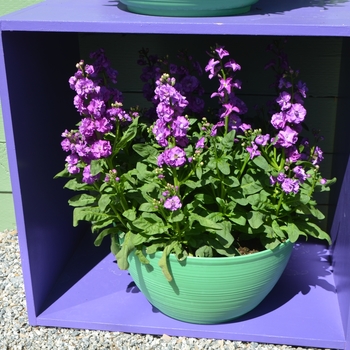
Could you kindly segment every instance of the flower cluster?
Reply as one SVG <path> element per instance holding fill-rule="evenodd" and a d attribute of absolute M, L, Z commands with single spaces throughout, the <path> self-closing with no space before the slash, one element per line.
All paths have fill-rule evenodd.
<path fill-rule="evenodd" d="M 117 72 L 112 69 L 102 50 L 92 53 L 93 65 L 78 62 L 76 74 L 69 79 L 70 86 L 76 93 L 74 104 L 81 117 L 77 130 L 63 132 L 62 149 L 68 153 L 65 169 L 56 176 L 70 178 L 65 187 L 73 190 L 86 191 L 72 198 L 69 203 L 74 207 L 74 225 L 83 220 L 91 222 L 93 232 L 99 232 L 94 244 L 99 245 L 106 236 L 111 236 L 112 248 L 121 269 L 128 269 L 128 256 L 133 249 L 143 263 L 148 263 L 145 253 L 150 254 L 163 249 L 162 268 L 165 275 L 170 281 L 171 277 L 165 260 L 171 252 L 181 260 L 189 256 L 228 256 L 239 255 L 240 247 L 260 244 L 261 249 L 272 249 L 288 239 L 294 242 L 301 236 L 311 236 L 331 242 L 328 234 L 319 227 L 319 221 L 325 217 L 317 208 L 313 193 L 327 191 L 335 179 L 327 180 L 320 175 L 320 163 L 323 159 L 322 149 L 305 137 L 303 128 L 307 114 L 304 102 L 307 91 L 306 84 L 298 79 L 299 72 L 290 67 L 286 55 L 274 46 L 272 50 L 279 60 L 270 65 L 276 72 L 276 97 L 267 120 L 262 123 L 248 115 L 248 108 L 238 95 L 243 83 L 236 78 L 241 68 L 224 46 L 217 45 L 209 51 L 209 61 L 203 71 L 193 57 L 181 52 L 180 59 L 187 65 L 170 63 L 168 58 L 160 59 L 142 49 L 138 63 L 142 68 L 141 80 L 144 84 L 144 95 L 150 103 L 150 108 L 123 110 L 121 92 L 115 88 Z M 204 91 L 200 79 L 204 70 L 211 82 L 217 82 L 218 87 L 211 95 L 211 101 L 217 101 L 217 108 L 204 108 Z M 124 235 L 122 247 L 118 244 L 120 235 Z M 315 131 L 315 142 L 322 139 Z"/>
<path fill-rule="evenodd" d="M 143 67 L 142 69 L 141 80 L 144 84 L 143 89 L 144 96 L 148 101 L 152 101 L 156 107 L 158 102 L 155 98 L 154 92 L 156 85 L 156 83 L 164 73 L 168 73 L 176 79 L 175 89 L 186 98 L 188 111 L 199 114 L 203 113 L 205 105 L 203 98 L 204 90 L 198 77 L 202 75 L 203 71 L 198 61 L 194 60 L 192 56 L 188 55 L 185 51 L 179 52 L 178 58 L 180 62 L 184 62 L 184 64 L 180 64 L 170 63 L 168 57 L 161 58 L 156 55 L 149 55 L 148 49 L 142 49 L 139 53 L 139 57 L 138 64 Z M 147 112 L 150 114 L 154 111 L 152 109 Z"/>
<path fill-rule="evenodd" d="M 95 182 L 99 178 L 99 174 L 91 175 L 90 161 L 109 157 L 112 153 L 112 146 L 109 140 L 104 137 L 115 130 L 117 120 L 122 124 L 131 122 L 138 115 L 130 115 L 122 109 L 122 93 L 117 89 L 109 85 L 106 86 L 105 81 L 116 83 L 117 71 L 113 69 L 107 59 L 102 49 L 90 55 L 94 62 L 92 65 L 86 64 L 81 60 L 77 65 L 77 72 L 69 80 L 70 88 L 76 92 L 74 99 L 74 104 L 77 110 L 82 117 L 78 130 L 65 131 L 61 134 L 64 139 L 61 143 L 63 150 L 70 153 L 66 158 L 68 172 L 71 174 L 83 173 L 82 181 L 88 184 Z"/>

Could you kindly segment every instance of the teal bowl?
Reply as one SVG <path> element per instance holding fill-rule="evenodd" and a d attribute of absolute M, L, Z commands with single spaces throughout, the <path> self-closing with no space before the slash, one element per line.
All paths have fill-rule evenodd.
<path fill-rule="evenodd" d="M 119 0 L 122 4 L 126 5 L 129 11 L 140 14 L 160 16 L 181 17 L 206 17 L 227 16 L 243 14 L 250 11 L 251 5 L 259 1 L 257 0 Z"/>
<path fill-rule="evenodd" d="M 129 257 L 129 272 L 135 283 L 150 303 L 163 313 L 175 319 L 191 323 L 204 324 L 214 324 L 228 321 L 238 317 L 252 310 L 266 297 L 276 284 L 288 263 L 293 247 L 291 242 L 287 241 L 273 250 L 267 250 L 249 255 L 234 257 L 209 258 L 189 257 L 180 263 L 172 253 L 168 261 L 173 280 L 168 283 L 158 264 L 162 251 L 147 257 L 150 261 L 150 265 L 141 264 L 138 258 L 132 253 Z"/>

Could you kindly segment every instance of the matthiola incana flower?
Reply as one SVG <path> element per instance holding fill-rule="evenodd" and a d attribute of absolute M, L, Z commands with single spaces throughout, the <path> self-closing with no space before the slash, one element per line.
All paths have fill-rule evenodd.
<path fill-rule="evenodd" d="M 274 44 L 269 49 L 277 58 L 266 66 L 274 71 L 276 96 L 268 105 L 268 114 L 258 118 L 254 115 L 259 108 L 249 109 L 242 98 L 245 86 L 255 81 L 246 82 L 240 64 L 231 57 L 230 48 L 217 44 L 209 49 L 207 64 L 202 67 L 196 59 L 185 50 L 180 51 L 176 59 L 150 54 L 147 48 L 140 51 L 138 61 L 143 94 L 149 107 L 124 109 L 122 94 L 116 87 L 118 73 L 111 65 L 102 49 L 91 54 L 92 63 L 81 60 L 77 65 L 77 71 L 68 81 L 69 87 L 76 92 L 73 102 L 81 121 L 72 120 L 73 129 L 63 130 L 61 146 L 65 154 L 65 169 L 56 177 L 68 177 L 66 188 L 79 191 L 69 202 L 74 208 L 74 225 L 83 220 L 91 222 L 93 232 L 97 233 L 95 244 L 99 245 L 107 236 L 111 236 L 111 245 L 121 269 L 128 269 L 128 256 L 131 251 L 144 263 L 149 263 L 145 254 L 163 250 L 162 269 L 168 280 L 172 278 L 167 265 L 167 256 L 172 253 L 182 260 L 189 256 L 238 256 L 241 247 L 267 249 L 272 249 L 288 239 L 295 243 L 299 236 L 307 235 L 330 241 L 329 236 L 318 225 L 323 215 L 316 207 L 314 192 L 327 191 L 335 179 L 327 180 L 321 175 L 320 167 L 325 156 L 317 142 L 322 140 L 318 133 L 314 134 L 315 144 L 304 127 L 307 123 L 307 85 L 299 79 L 299 72 L 291 68 L 286 55 Z M 204 91 L 203 86 L 214 86 L 214 91 Z M 120 247 L 117 239 L 121 234 L 124 242 Z M 203 83 L 206 78 L 211 84 Z"/>

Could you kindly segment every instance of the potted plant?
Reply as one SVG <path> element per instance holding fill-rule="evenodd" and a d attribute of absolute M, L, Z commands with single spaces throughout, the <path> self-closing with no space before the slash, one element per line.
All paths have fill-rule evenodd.
<path fill-rule="evenodd" d="M 69 177 L 65 188 L 81 192 L 69 200 L 69 204 L 74 207 L 73 222 L 76 227 L 81 220 L 91 222 L 97 247 L 107 235 L 111 238 L 111 250 L 116 256 L 120 269 L 129 271 L 135 282 L 151 303 L 167 315 L 185 321 L 199 323 L 218 323 L 237 317 L 257 306 L 271 290 L 284 270 L 292 251 L 293 244 L 300 236 L 313 237 L 331 242 L 328 234 L 319 227 L 319 221 L 325 217 L 316 207 L 314 192 L 327 191 L 335 179 L 327 180 L 321 175 L 319 165 L 323 158 L 322 150 L 303 136 L 306 113 L 304 101 L 308 87 L 298 79 L 299 72 L 291 68 L 286 57 L 276 44 L 270 48 L 278 58 L 268 65 L 276 72 L 275 86 L 278 96 L 269 108 L 269 118 L 256 118 L 248 122 L 246 105 L 236 94 L 243 84 L 235 77 L 241 66 L 232 59 L 224 47 L 218 45 L 209 50 L 210 59 L 204 70 L 211 82 L 217 81 L 217 88 L 210 97 L 217 103 L 207 111 L 203 100 L 204 90 L 199 78 L 204 73 L 198 62 L 183 52 L 181 56 L 184 63 L 176 64 L 149 54 L 147 50 L 141 50 L 139 63 L 143 68 L 141 78 L 144 83 L 144 97 L 150 101 L 150 108 L 123 109 L 122 94 L 115 86 L 118 71 L 113 70 L 102 49 L 91 54 L 92 65 L 81 61 L 77 64 L 77 72 L 69 80 L 70 86 L 76 93 L 74 104 L 82 118 L 77 125 L 77 129 L 63 132 L 62 149 L 68 153 L 65 168 L 55 177 Z M 315 132 L 315 141 L 321 140 L 319 134 Z"/>
<path fill-rule="evenodd" d="M 184 17 L 204 17 L 227 16 L 242 14 L 250 11 L 251 5 L 255 4 L 258 0 L 218 0 L 214 1 L 210 0 L 169 0 L 165 1 L 161 0 L 119 0 L 122 4 L 126 5 L 129 11 L 141 14 L 161 16 Z"/>

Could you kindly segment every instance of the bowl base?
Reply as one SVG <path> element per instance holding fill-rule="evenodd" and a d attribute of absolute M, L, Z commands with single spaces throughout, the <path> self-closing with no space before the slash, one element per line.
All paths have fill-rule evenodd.
<path fill-rule="evenodd" d="M 250 11 L 251 6 L 250 5 L 237 8 L 227 9 L 207 10 L 195 9 L 197 10 L 181 9 L 176 10 L 172 9 L 169 12 L 169 9 L 141 7 L 131 5 L 127 5 L 127 9 L 131 12 L 139 14 L 150 15 L 154 16 L 175 17 L 217 17 L 237 15 L 245 13 Z"/>

